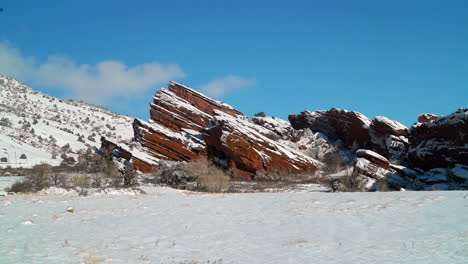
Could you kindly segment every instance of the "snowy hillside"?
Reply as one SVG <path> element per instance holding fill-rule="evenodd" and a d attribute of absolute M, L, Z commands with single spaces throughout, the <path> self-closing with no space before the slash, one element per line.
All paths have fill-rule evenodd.
<path fill-rule="evenodd" d="M 76 158 L 77 153 L 90 147 L 100 147 L 100 136 L 119 142 L 133 138 L 132 122 L 134 118 L 114 113 L 98 106 L 72 100 L 62 100 L 35 90 L 10 77 L 0 76 L 0 167 L 10 166 L 15 167 L 29 167 L 44 162 L 54 165 L 59 165 L 62 161 L 61 156 L 64 152 L 67 156 Z"/>

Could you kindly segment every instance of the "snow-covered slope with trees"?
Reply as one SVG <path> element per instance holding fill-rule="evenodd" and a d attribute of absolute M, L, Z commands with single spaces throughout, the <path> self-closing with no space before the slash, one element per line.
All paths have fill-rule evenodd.
<path fill-rule="evenodd" d="M 76 159 L 77 153 L 91 147 L 101 147 L 100 137 L 104 136 L 117 142 L 131 139 L 133 135 L 132 123 L 135 118 L 111 112 L 101 107 L 79 101 L 60 99 L 35 90 L 12 78 L 0 76 L 0 167 L 29 167 L 44 162 L 54 165 L 60 164 L 65 156 Z"/>

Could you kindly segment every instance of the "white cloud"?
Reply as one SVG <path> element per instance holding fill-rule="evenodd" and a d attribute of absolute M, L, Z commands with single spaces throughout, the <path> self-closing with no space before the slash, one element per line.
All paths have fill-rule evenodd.
<path fill-rule="evenodd" d="M 253 85 L 256 82 L 253 80 L 249 80 L 238 76 L 232 75 L 228 75 L 228 76 L 221 78 L 213 80 L 202 86 L 201 87 L 201 91 L 209 96 L 216 97 L 220 97 L 230 91 L 239 89 Z"/>
<path fill-rule="evenodd" d="M 11 76 L 23 81 L 31 82 L 35 85 L 62 90 L 69 96 L 78 99 L 82 99 L 89 102 L 98 103 L 103 103 L 113 98 L 118 97 L 128 98 L 171 80 L 186 76 L 181 67 L 175 64 L 163 64 L 156 62 L 141 64 L 130 67 L 123 63 L 118 61 L 103 61 L 93 65 L 85 64 L 77 64 L 73 61 L 63 56 L 49 56 L 43 63 L 38 63 L 35 58 L 23 56 L 18 50 L 5 43 L 0 43 L 0 74 Z"/>

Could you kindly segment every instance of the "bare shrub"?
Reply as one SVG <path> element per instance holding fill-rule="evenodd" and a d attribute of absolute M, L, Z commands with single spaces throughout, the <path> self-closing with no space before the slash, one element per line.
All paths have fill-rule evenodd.
<path fill-rule="evenodd" d="M 11 187 L 7 188 L 6 189 L 7 192 L 21 193 L 25 193 L 33 191 L 33 187 L 30 181 L 21 181 L 19 182 L 15 182 Z"/>
<path fill-rule="evenodd" d="M 388 183 L 387 180 L 383 179 L 381 179 L 377 181 L 376 191 L 381 192 L 386 192 L 391 191 Z"/>
<path fill-rule="evenodd" d="M 328 154 L 324 157 L 323 162 L 325 165 L 323 169 L 324 173 L 329 174 L 337 173 L 347 166 L 345 161 L 344 161 L 342 156 L 338 153 L 326 153 Z"/>
<path fill-rule="evenodd" d="M 65 183 L 65 175 L 59 172 L 55 171 L 54 171 L 50 173 L 49 172 L 49 176 L 52 181 L 54 186 L 58 186 L 61 185 Z"/>
<path fill-rule="evenodd" d="M 89 177 L 85 174 L 79 174 L 81 175 L 77 175 L 72 178 L 72 186 L 82 188 L 82 189 L 89 188 L 90 186 L 90 181 Z"/>
<path fill-rule="evenodd" d="M 270 180 L 275 181 L 282 180 L 286 178 L 287 174 L 286 172 L 282 172 L 275 170 L 268 170 L 270 171 L 263 170 L 259 170 L 256 172 L 255 179 L 256 180 Z"/>
<path fill-rule="evenodd" d="M 171 185 L 180 188 L 185 188 L 190 182 L 195 182 L 195 190 L 211 192 L 221 192 L 227 190 L 229 186 L 229 177 L 220 169 L 205 159 L 199 159 L 187 163 L 181 162 L 166 163 L 161 165 L 160 170 L 155 173 L 155 181 L 161 183 Z"/>
<path fill-rule="evenodd" d="M 362 189 L 360 185 L 359 175 L 351 174 L 344 176 L 334 180 L 329 181 L 330 185 L 329 186 L 333 192 L 355 192 L 362 191 Z"/>
<path fill-rule="evenodd" d="M 170 185 L 178 185 L 185 184 L 190 181 L 192 181 L 195 179 L 190 179 L 185 173 L 185 171 L 186 163 L 178 162 L 176 163 L 164 163 L 160 166 L 160 170 L 159 171 L 155 173 L 156 181 L 157 182 Z"/>
<path fill-rule="evenodd" d="M 226 190 L 229 186 L 229 179 L 225 173 L 220 169 L 215 166 L 204 159 L 200 159 L 189 162 L 186 167 L 186 173 L 191 177 L 196 179 L 197 187 L 198 190 L 210 192 L 221 192 Z"/>
<path fill-rule="evenodd" d="M 129 161 L 127 161 L 125 165 L 123 175 L 124 181 L 124 185 L 127 186 L 133 186 L 137 185 L 137 177 L 136 179 L 137 174 L 134 168 L 132 163 Z"/>
<path fill-rule="evenodd" d="M 20 192 L 24 193 L 31 192 L 36 192 L 41 190 L 50 186 L 49 177 L 49 173 L 51 166 L 47 164 L 42 164 L 38 165 L 35 165 L 29 172 L 25 177 L 24 181 L 14 183 L 11 187 L 6 190 L 12 192 Z"/>
<path fill-rule="evenodd" d="M 32 184 L 34 192 L 35 191 L 39 191 L 50 186 L 49 179 L 49 174 L 51 167 L 50 165 L 46 164 L 38 164 L 40 165 L 35 165 L 32 169 L 30 174 L 26 176 L 26 181 L 28 181 Z"/>

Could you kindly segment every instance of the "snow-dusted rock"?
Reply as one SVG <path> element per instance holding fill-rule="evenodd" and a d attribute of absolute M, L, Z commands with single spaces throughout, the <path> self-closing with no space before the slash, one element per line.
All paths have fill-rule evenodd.
<path fill-rule="evenodd" d="M 31 220 L 26 220 L 21 223 L 24 225 L 32 225 L 33 223 L 33 221 Z"/>
<path fill-rule="evenodd" d="M 290 115 L 289 119 L 292 125 L 296 129 L 310 128 L 314 132 L 322 132 L 332 142 L 339 140 L 349 149 L 363 148 L 372 150 L 384 156 L 392 161 L 396 161 L 400 162 L 406 158 L 406 152 L 408 144 L 407 137 L 407 127 L 398 122 L 383 116 L 377 116 L 372 120 L 358 112 L 335 108 L 326 111 L 322 110 L 313 112 L 309 111 L 305 111 L 298 115 Z"/>
<path fill-rule="evenodd" d="M 360 147 L 365 148 L 370 140 L 370 136 L 368 132 L 369 127 L 372 121 L 365 116 L 358 112 L 335 108 L 333 108 L 328 111 L 322 110 L 313 112 L 309 111 L 305 111 L 298 115 L 293 114 L 288 117 L 294 129 L 300 129 L 309 128 L 314 132 L 321 132 L 328 136 L 330 140 L 335 140 L 340 139 L 347 145 L 351 145 L 356 142 Z"/>
<path fill-rule="evenodd" d="M 455 166 L 455 164 L 468 165 L 468 108 L 462 108 L 451 114 L 446 116 L 441 116 L 430 122 L 416 124 L 410 129 L 409 136 L 409 147 L 408 156 L 412 167 L 421 168 L 425 170 L 429 170 L 433 168 L 446 168 Z"/>
<path fill-rule="evenodd" d="M 377 187 L 378 181 L 384 180 L 393 188 L 397 190 L 401 188 L 406 188 L 409 184 L 408 179 L 399 174 L 391 165 L 388 160 L 384 157 L 372 151 L 360 149 L 356 152 L 357 156 L 354 168 L 353 175 L 357 181 L 360 181 L 360 185 L 364 190 L 371 191 L 375 190 Z"/>
<path fill-rule="evenodd" d="M 158 168 L 161 161 L 186 161 L 206 157 L 208 152 L 208 157 L 216 163 L 234 171 L 241 176 L 248 178 L 254 176 L 257 170 L 295 172 L 314 171 L 320 163 L 301 152 L 300 147 L 302 143 L 301 138 L 307 132 L 294 130 L 287 121 L 272 117 L 256 118 L 250 118 L 228 105 L 210 98 L 186 86 L 170 81 L 168 89 L 162 89 L 155 95 L 150 111 L 151 119 L 147 122 L 136 118 L 133 124 L 136 142 L 132 148 L 127 144 L 114 144 L 103 139 L 103 143 L 110 145 L 120 156 L 132 161 L 135 167 L 141 171 L 147 172 Z"/>
<path fill-rule="evenodd" d="M 429 185 L 425 185 L 424 188 L 425 191 L 438 191 L 442 190 L 442 191 L 451 189 L 447 183 L 435 183 L 437 184 Z"/>
<path fill-rule="evenodd" d="M 388 134 L 398 136 L 407 136 L 407 134 L 408 128 L 402 124 L 396 121 L 390 119 L 384 116 L 376 116 L 372 121 L 372 125 L 373 129 L 381 134 Z"/>
<path fill-rule="evenodd" d="M 468 180 L 468 166 L 466 165 L 456 164 L 454 168 L 451 169 L 451 170 L 453 177 L 460 181 L 464 181 L 467 182 Z"/>
<path fill-rule="evenodd" d="M 448 181 L 447 169 L 439 168 L 429 170 L 422 175 L 419 175 L 417 179 L 431 185 L 433 184 L 440 183 L 444 183 Z"/>
<path fill-rule="evenodd" d="M 418 122 L 423 123 L 429 122 L 434 120 L 437 119 L 438 116 L 430 113 L 423 113 L 418 116 Z"/>
<path fill-rule="evenodd" d="M 201 133 L 202 129 L 207 126 L 210 121 L 213 117 L 215 111 L 221 111 L 231 115 L 243 113 L 226 104 L 212 99 L 184 85 L 174 82 L 170 82 L 168 89 L 163 88 L 159 90 L 153 98 L 153 102 L 150 107 L 150 121 L 144 121 L 140 119 L 135 119 L 133 125 L 135 142 L 133 142 L 131 147 L 127 144 L 117 144 L 106 139 L 102 143 L 111 145 L 112 149 L 116 149 L 120 156 L 132 161 L 135 167 L 140 171 L 147 172 L 157 169 L 162 161 L 186 161 L 206 157 L 206 146 Z"/>
<path fill-rule="evenodd" d="M 210 124 L 205 130 L 205 140 L 207 147 L 209 157 L 216 157 L 214 161 L 232 171 L 239 176 L 246 178 L 252 178 L 258 170 L 298 173 L 316 170 L 321 163 L 275 139 L 268 137 L 270 130 L 253 122 L 251 119 L 243 115 L 237 115 L 233 116 L 220 111 L 216 111 L 215 117 Z"/>
<path fill-rule="evenodd" d="M 359 158 L 364 158 L 378 165 L 383 168 L 387 169 L 390 168 L 390 164 L 388 160 L 386 158 L 379 154 L 370 150 L 362 149 L 360 149 L 356 151 L 356 156 Z"/>

